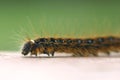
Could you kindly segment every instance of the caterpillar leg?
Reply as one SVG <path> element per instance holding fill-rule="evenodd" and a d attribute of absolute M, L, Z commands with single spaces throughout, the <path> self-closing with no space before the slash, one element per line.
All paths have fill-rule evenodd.
<path fill-rule="evenodd" d="M 98 53 L 93 53 L 92 52 L 93 56 L 98 57 Z"/>
<path fill-rule="evenodd" d="M 84 57 L 88 57 L 90 55 L 87 53 L 82 53 L 82 55 L 80 56 Z"/>
<path fill-rule="evenodd" d="M 109 51 L 105 53 L 108 54 L 106 55 L 110 56 L 110 52 Z"/>
<path fill-rule="evenodd" d="M 78 57 L 83 56 L 79 53 L 75 53 L 71 55 L 74 57 Z"/>
<path fill-rule="evenodd" d="M 43 53 L 48 55 L 49 56 L 51 55 L 46 51 L 43 52 Z"/>
<path fill-rule="evenodd" d="M 37 52 L 33 52 L 35 51 L 31 52 L 30 56 L 35 55 L 37 58 Z"/>
<path fill-rule="evenodd" d="M 54 56 L 54 52 L 51 53 L 52 57 Z"/>
<path fill-rule="evenodd" d="M 37 52 L 38 49 L 34 49 L 32 50 L 31 51 L 31 55 L 30 53 L 31 56 L 34 55 L 37 57 L 38 50 Z"/>

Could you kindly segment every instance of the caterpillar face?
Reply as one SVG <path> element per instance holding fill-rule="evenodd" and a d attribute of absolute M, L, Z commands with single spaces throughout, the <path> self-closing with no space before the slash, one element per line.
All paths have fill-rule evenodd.
<path fill-rule="evenodd" d="M 30 52 L 34 42 L 33 40 L 30 41 L 25 43 L 22 49 L 22 54 L 25 55 L 26 55 Z"/>
<path fill-rule="evenodd" d="M 22 49 L 22 53 L 23 55 L 27 55 L 30 51 L 31 47 L 31 43 L 30 42 L 26 42 L 28 43 L 25 43 Z"/>

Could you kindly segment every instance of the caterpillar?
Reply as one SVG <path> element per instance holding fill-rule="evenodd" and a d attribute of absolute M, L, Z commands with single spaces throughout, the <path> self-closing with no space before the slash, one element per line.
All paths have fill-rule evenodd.
<path fill-rule="evenodd" d="M 22 52 L 21 52 L 24 56 L 29 54 L 30 52 L 30 55 L 35 55 L 37 56 L 39 54 L 47 54 L 49 56 L 54 56 L 55 51 L 56 52 L 63 53 L 72 54 L 72 56 L 81 56 L 86 57 L 91 55 L 96 56 L 98 56 L 98 53 L 104 53 L 108 55 L 110 55 L 110 52 L 119 52 L 120 50 L 120 39 L 119 37 L 111 36 L 106 36 L 104 37 L 88 38 L 83 39 L 81 38 L 51 38 L 53 37 L 45 38 L 38 38 L 34 40 L 30 40 L 24 44 L 23 49 L 22 47 Z"/>

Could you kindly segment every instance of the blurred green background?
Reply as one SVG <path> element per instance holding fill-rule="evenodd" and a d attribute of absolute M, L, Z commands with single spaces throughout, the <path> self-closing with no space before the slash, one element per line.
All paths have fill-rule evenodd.
<path fill-rule="evenodd" d="M 108 0 L 110 1 L 104 0 L 63 0 L 65 1 L 59 0 L 4 0 L 2 1 L 0 0 L 0 50 L 4 51 L 4 50 L 8 51 L 12 50 L 13 51 L 19 50 L 20 49 L 20 45 L 24 39 L 25 37 L 29 37 L 33 39 L 36 37 L 53 36 L 59 35 L 61 37 L 69 35 L 70 36 L 71 35 L 74 37 L 86 36 L 93 35 L 107 35 L 116 34 L 120 32 L 119 30 L 120 28 L 120 1 L 116 0 Z"/>

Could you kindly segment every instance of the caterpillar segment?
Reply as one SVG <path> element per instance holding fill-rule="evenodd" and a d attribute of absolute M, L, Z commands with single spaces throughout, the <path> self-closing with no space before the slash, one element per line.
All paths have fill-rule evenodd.
<path fill-rule="evenodd" d="M 111 36 L 110 37 L 104 37 L 104 38 L 97 38 L 96 41 L 99 46 L 98 46 L 97 53 L 106 53 L 107 55 L 110 55 L 110 53 L 111 51 L 115 51 L 115 52 L 119 50 L 117 48 L 115 48 L 115 44 L 118 43 L 116 41 L 117 38 L 111 37 Z M 116 44 L 119 45 L 119 44 Z M 118 47 L 118 46 L 117 47 Z"/>
<path fill-rule="evenodd" d="M 49 43 L 50 40 L 46 38 L 39 38 L 41 39 L 36 39 L 35 42 L 36 44 L 37 42 L 38 46 L 36 46 L 36 50 L 38 48 L 37 52 L 34 54 L 42 54 L 40 53 L 47 54 L 49 56 L 50 56 L 50 52 L 53 57 L 54 55 L 53 51 L 52 53 L 53 47 L 53 45 L 50 41 Z M 31 50 L 34 51 L 34 49 Z"/>

